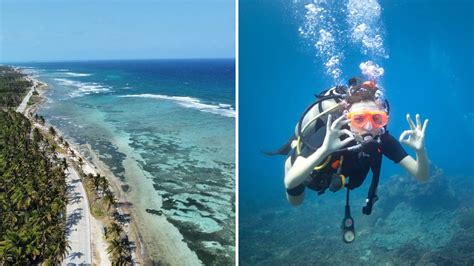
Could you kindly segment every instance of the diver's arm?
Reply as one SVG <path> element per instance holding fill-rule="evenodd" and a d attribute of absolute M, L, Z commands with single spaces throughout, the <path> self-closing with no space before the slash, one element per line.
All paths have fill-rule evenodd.
<path fill-rule="evenodd" d="M 288 170 L 285 174 L 285 185 L 286 189 L 290 189 L 300 184 L 310 175 L 313 170 L 313 168 L 321 163 L 323 159 L 327 157 L 331 153 L 325 148 L 321 147 L 312 154 L 306 158 L 302 156 L 298 156 L 292 166 Z"/>
<path fill-rule="evenodd" d="M 284 181 L 286 189 L 290 189 L 302 183 L 312 172 L 315 166 L 320 165 L 325 158 L 332 153 L 340 149 L 354 139 L 353 133 L 346 129 L 339 129 L 350 121 L 346 120 L 344 115 L 332 122 L 330 114 L 328 117 L 326 128 L 326 135 L 322 146 L 319 148 L 312 154 L 306 158 L 302 156 L 298 156 L 293 164 L 286 172 Z M 338 138 L 345 133 L 350 136 L 342 141 Z"/>
<path fill-rule="evenodd" d="M 407 113 L 407 120 L 410 126 L 411 130 L 407 130 L 402 133 L 400 137 L 400 142 L 404 143 L 416 151 L 416 161 L 412 156 L 407 156 L 398 163 L 412 175 L 416 177 L 419 181 L 426 181 L 429 176 L 429 164 L 427 155 L 425 149 L 424 145 L 424 141 L 425 131 L 428 123 L 428 119 L 424 120 L 423 128 L 421 125 L 419 114 L 416 115 L 417 126 L 415 125 Z M 408 139 L 404 138 L 408 135 Z"/>
<path fill-rule="evenodd" d="M 286 192 L 286 196 L 289 203 L 293 206 L 297 206 L 301 204 L 304 200 L 304 189 L 303 192 L 301 194 L 297 195 L 292 195 L 288 193 L 288 191 Z M 288 157 L 285 163 L 285 177 L 286 175 L 286 174 L 291 167 L 291 157 L 292 156 Z M 295 145 L 291 144 L 293 145 L 291 146 L 297 146 Z M 296 142 L 295 140 L 294 142 Z"/>
<path fill-rule="evenodd" d="M 422 150 L 416 151 L 416 160 L 412 157 L 408 155 L 398 163 L 401 166 L 411 174 L 421 181 L 427 181 L 429 176 L 429 167 L 428 158 L 424 149 Z"/>

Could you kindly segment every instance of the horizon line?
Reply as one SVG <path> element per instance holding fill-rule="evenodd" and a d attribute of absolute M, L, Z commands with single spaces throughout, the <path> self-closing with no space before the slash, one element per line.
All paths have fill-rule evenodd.
<path fill-rule="evenodd" d="M 235 57 L 208 57 L 204 58 L 152 58 L 146 59 L 142 58 L 116 59 L 81 59 L 47 60 L 41 60 L 19 61 L 0 61 L 0 64 L 24 63 L 49 63 L 72 62 L 87 62 L 110 61 L 140 61 L 163 60 L 235 60 Z"/>

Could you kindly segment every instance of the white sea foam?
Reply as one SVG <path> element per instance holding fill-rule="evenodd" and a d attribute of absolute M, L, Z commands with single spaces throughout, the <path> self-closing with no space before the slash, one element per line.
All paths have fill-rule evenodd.
<path fill-rule="evenodd" d="M 226 108 L 233 109 L 231 105 L 227 104 L 223 104 L 219 103 L 218 105 L 223 108 Z"/>
<path fill-rule="evenodd" d="M 83 73 L 67 72 L 65 73 L 63 73 L 68 75 L 71 76 L 76 77 L 80 77 L 91 76 L 92 74 Z"/>
<path fill-rule="evenodd" d="M 77 81 L 61 78 L 55 78 L 54 80 L 58 81 L 60 85 L 64 85 L 66 86 L 75 89 L 68 95 L 74 98 L 75 97 L 79 97 L 93 93 L 101 93 L 110 91 L 111 89 L 110 87 L 104 86 L 94 82 L 83 82 Z"/>
<path fill-rule="evenodd" d="M 123 95 L 118 97 L 144 98 L 160 99 L 173 101 L 182 106 L 188 108 L 197 109 L 201 111 L 220 115 L 228 117 L 235 117 L 235 111 L 230 105 L 226 104 L 216 104 L 218 105 L 203 103 L 198 99 L 186 96 L 172 96 L 156 94 L 136 94 L 134 95 Z"/>

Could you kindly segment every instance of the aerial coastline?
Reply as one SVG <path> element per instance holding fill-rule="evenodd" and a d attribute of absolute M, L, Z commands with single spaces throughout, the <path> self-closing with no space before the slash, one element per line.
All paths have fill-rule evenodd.
<path fill-rule="evenodd" d="M 164 263 L 174 265 L 233 264 L 235 251 L 234 244 L 235 202 L 234 191 L 234 147 L 226 144 L 234 142 L 233 71 L 233 60 L 210 60 L 194 61 L 190 67 L 188 61 L 159 61 L 152 60 L 136 62 L 141 67 L 158 71 L 151 77 L 146 72 L 130 72 L 129 61 L 122 62 L 120 70 L 110 68 L 110 62 L 76 63 L 72 62 L 23 64 L 15 66 L 18 71 L 28 74 L 27 79 L 35 84 L 23 93 L 23 102 L 15 104 L 50 140 L 54 140 L 59 151 L 74 168 L 82 182 L 67 181 L 71 184 L 83 184 L 86 196 L 89 200 L 92 262 L 98 265 L 107 258 L 107 241 L 102 241 L 112 222 L 121 224 L 126 233 L 122 236 L 130 239 L 133 261 L 138 264 Z M 184 73 L 173 78 L 173 87 L 167 87 L 168 91 L 156 90 L 156 86 L 167 80 L 159 74 L 184 69 Z M 97 178 L 106 179 L 107 189 L 96 188 Z M 182 90 L 182 79 L 187 79 L 186 85 L 194 90 Z M 143 82 L 135 83 L 143 77 L 152 87 L 144 87 Z M 113 194 L 114 204 L 107 203 L 108 194 Z M 221 92 L 210 97 L 207 93 L 217 89 Z M 121 79 L 119 83 L 109 81 L 110 77 Z M 77 207 L 82 213 L 86 216 L 86 207 Z M 209 87 L 208 78 L 214 79 L 216 83 Z M 71 254 L 80 254 L 85 252 L 71 250 Z M 111 71 L 104 75 L 101 68 Z"/>
<path fill-rule="evenodd" d="M 130 201 L 130 197 L 125 191 L 129 189 L 130 185 L 125 183 L 118 177 L 114 173 L 110 166 L 103 162 L 100 155 L 90 144 L 82 144 L 76 143 L 74 139 L 70 138 L 57 127 L 55 127 L 59 139 L 60 135 L 67 143 L 71 152 L 66 155 L 67 159 L 74 163 L 83 176 L 98 174 L 107 178 L 117 200 L 116 208 L 123 218 L 122 223 L 127 234 L 130 238 L 134 247 L 133 257 L 136 264 L 167 263 L 174 265 L 180 264 L 193 265 L 197 265 L 202 263 L 193 251 L 189 248 L 187 243 L 183 241 L 183 237 L 173 224 L 168 221 L 166 217 L 158 217 L 159 221 L 155 218 L 154 228 L 163 228 L 157 232 L 155 236 L 151 237 L 147 231 L 143 232 L 143 228 L 147 226 L 147 220 L 141 217 Z M 35 82 L 36 93 L 29 99 L 30 104 L 25 108 L 24 113 L 35 125 L 40 126 L 35 119 L 36 112 L 48 101 L 46 93 L 48 89 L 48 84 L 40 79 L 36 76 L 31 74 L 27 77 Z M 93 261 L 100 261 L 107 253 L 104 249 L 106 246 L 98 238 L 97 233 L 103 234 L 102 229 L 105 224 L 114 218 L 112 217 L 96 219 L 91 212 L 91 227 L 93 253 Z M 132 172 L 141 172 L 141 168 L 132 160 L 127 160 L 127 169 L 132 169 Z M 52 126 L 47 120 L 42 129 L 45 131 Z M 157 242 L 152 246 L 146 244 L 151 242 Z M 153 249 L 153 253 L 148 252 L 149 247 Z M 100 259 L 94 258 L 99 255 Z M 150 185 L 151 190 L 155 189 Z M 86 194 L 90 195 L 90 191 Z"/>
<path fill-rule="evenodd" d="M 84 190 L 83 180 L 86 175 L 99 175 L 108 177 L 104 173 L 109 171 L 97 167 L 94 163 L 88 160 L 81 152 L 76 143 L 69 139 L 58 129 L 55 128 L 55 135 L 54 140 L 59 147 L 64 147 L 64 142 L 59 141 L 59 139 L 66 141 L 68 150 L 62 150 L 61 155 L 73 166 L 69 168 L 69 173 L 73 172 L 73 175 L 80 176 L 80 180 L 76 180 Z M 45 94 L 48 89 L 48 84 L 39 80 L 38 78 L 31 74 L 27 74 L 26 79 L 30 80 L 33 84 L 30 90 L 23 100 L 21 105 L 17 108 L 17 112 L 23 113 L 29 119 L 33 125 L 41 130 L 44 134 L 48 134 L 48 129 L 54 127 L 45 120 L 43 124 L 35 118 L 37 110 L 48 100 Z M 93 264 L 106 265 L 110 264 L 108 248 L 104 234 L 104 228 L 115 218 L 109 215 L 105 217 L 97 217 L 87 208 L 88 216 L 91 221 L 88 229 L 92 255 L 91 258 Z M 137 236 L 138 232 L 134 231 L 133 225 L 126 223 L 122 223 L 126 233 L 141 251 L 132 253 L 133 260 L 131 264 L 142 264 L 142 258 L 147 255 Z M 120 205 L 114 206 L 121 215 L 127 214 L 129 211 Z M 118 190 L 112 178 L 108 178 L 113 191 L 116 195 Z M 86 199 L 86 204 L 92 205 L 91 198 L 84 195 Z M 17 71 L 22 72 L 20 67 L 12 67 Z M 70 250 L 68 254 L 74 254 L 75 250 Z M 118 202 L 122 202 L 122 199 L 118 197 Z M 92 194 L 90 190 L 85 194 Z"/>

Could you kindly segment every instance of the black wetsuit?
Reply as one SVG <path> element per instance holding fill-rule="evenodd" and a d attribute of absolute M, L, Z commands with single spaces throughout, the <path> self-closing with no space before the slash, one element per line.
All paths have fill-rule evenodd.
<path fill-rule="evenodd" d="M 380 137 L 381 143 L 378 145 L 359 151 L 350 151 L 334 153 L 332 157 L 337 158 L 343 155 L 344 159 L 342 165 L 341 172 L 344 176 L 349 177 L 348 188 L 353 189 L 359 187 L 365 179 L 370 169 L 373 171 L 380 171 L 382 154 L 397 164 L 408 155 L 397 139 L 396 139 L 387 132 Z M 315 170 L 311 175 L 313 179 L 309 182 L 304 182 L 293 188 L 287 189 L 287 193 L 293 196 L 297 196 L 302 194 L 306 186 L 312 189 L 316 190 L 313 185 L 314 181 L 318 178 L 318 171 Z M 348 144 L 348 146 L 355 145 L 355 142 Z"/>

